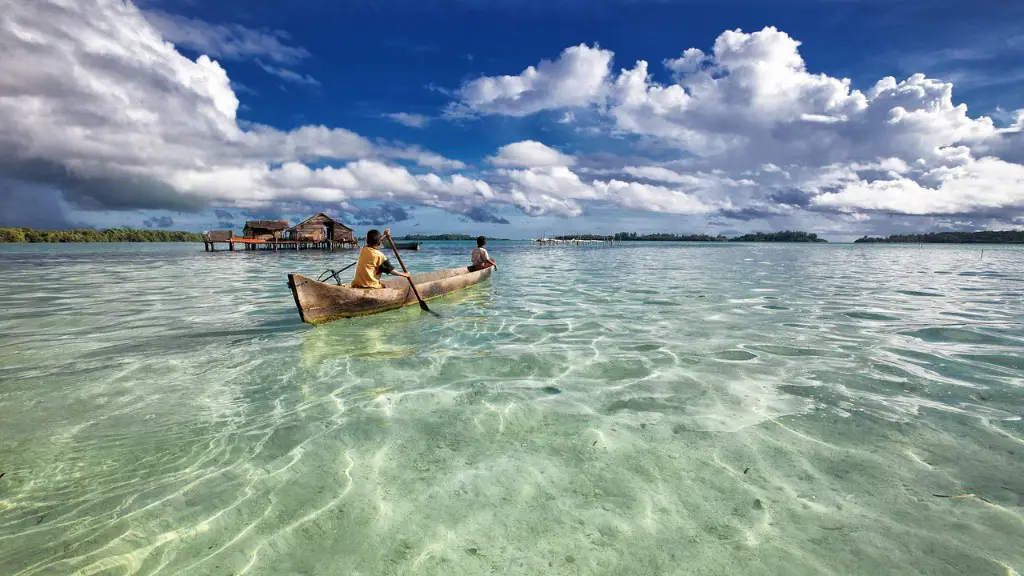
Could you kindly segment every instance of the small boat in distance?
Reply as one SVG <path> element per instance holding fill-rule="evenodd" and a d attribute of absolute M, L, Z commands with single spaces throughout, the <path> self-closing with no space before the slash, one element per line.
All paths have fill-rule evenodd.
<path fill-rule="evenodd" d="M 395 242 L 395 247 L 400 250 L 409 250 L 418 251 L 422 242 Z"/>
<path fill-rule="evenodd" d="M 318 325 L 339 319 L 374 314 L 411 305 L 417 305 L 418 301 L 406 278 L 399 277 L 382 279 L 383 289 L 371 289 L 353 288 L 348 284 L 337 285 L 306 277 L 296 273 L 289 273 L 288 285 L 292 292 L 302 321 L 314 325 Z M 413 275 L 412 279 L 421 297 L 425 300 L 433 299 L 461 290 L 490 278 L 492 267 L 472 272 L 467 266 Z"/>

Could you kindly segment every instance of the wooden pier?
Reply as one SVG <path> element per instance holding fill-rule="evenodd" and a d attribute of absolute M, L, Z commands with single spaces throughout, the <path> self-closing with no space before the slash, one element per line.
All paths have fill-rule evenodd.
<path fill-rule="evenodd" d="M 531 240 L 531 243 L 542 246 L 559 245 L 573 245 L 577 246 L 590 245 L 603 245 L 614 246 L 614 241 L 612 238 L 602 239 L 590 239 L 574 238 L 570 239 L 562 238 L 549 238 L 543 237 Z"/>
<path fill-rule="evenodd" d="M 228 251 L 236 251 L 236 245 L 240 245 L 239 250 L 268 250 L 272 251 L 318 249 L 324 250 L 347 249 L 354 249 L 359 247 L 359 242 L 336 242 L 330 241 L 310 242 L 294 240 L 269 240 L 238 237 L 231 237 L 220 239 L 211 239 L 212 233 L 208 233 L 204 239 L 204 247 L 206 251 L 216 251 L 216 244 L 228 244 Z"/>
<path fill-rule="evenodd" d="M 332 250 L 339 248 L 354 249 L 360 247 L 353 230 L 323 213 L 319 213 L 297 225 L 290 227 L 287 221 L 281 220 L 259 221 L 246 221 L 242 237 L 235 236 L 233 230 L 217 230 L 204 233 L 204 251 L 216 251 L 216 244 L 228 244 L 228 251 L 235 251 L 238 244 L 245 250 L 270 251 L 311 249 Z"/>

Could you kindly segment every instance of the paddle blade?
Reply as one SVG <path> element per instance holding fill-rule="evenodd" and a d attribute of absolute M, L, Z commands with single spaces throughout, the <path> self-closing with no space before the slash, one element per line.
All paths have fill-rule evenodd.
<path fill-rule="evenodd" d="M 420 299 L 419 304 L 422 311 L 423 311 L 431 314 L 438 318 L 442 317 L 437 313 L 429 309 L 425 301 L 421 300 Z"/>

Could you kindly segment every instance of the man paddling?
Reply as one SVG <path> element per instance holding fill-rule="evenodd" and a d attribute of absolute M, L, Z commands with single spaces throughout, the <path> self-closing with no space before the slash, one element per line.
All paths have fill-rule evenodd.
<path fill-rule="evenodd" d="M 355 288 L 361 288 L 376 289 L 385 288 L 380 282 L 381 274 L 389 274 L 408 278 L 409 274 L 395 269 L 385 255 L 379 250 L 382 236 L 378 230 L 372 229 L 367 233 L 366 244 L 361 250 L 356 267 L 356 274 L 350 285 Z M 387 235 L 391 232 L 386 229 L 383 235 Z"/>
<path fill-rule="evenodd" d="M 495 261 L 491 259 L 485 247 L 486 243 L 486 238 L 480 235 L 477 239 L 477 248 L 471 253 L 471 265 L 468 269 L 473 272 L 493 266 L 497 271 L 497 265 Z"/>

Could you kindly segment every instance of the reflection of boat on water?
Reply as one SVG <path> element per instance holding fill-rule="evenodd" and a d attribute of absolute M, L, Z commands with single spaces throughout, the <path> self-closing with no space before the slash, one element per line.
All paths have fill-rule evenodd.
<path fill-rule="evenodd" d="M 302 336 L 301 355 L 303 364 L 310 368 L 326 361 L 342 359 L 347 360 L 389 361 L 398 358 L 414 356 L 417 351 L 415 347 L 402 344 L 402 334 L 410 329 L 412 323 L 418 321 L 418 315 L 398 314 L 387 322 L 367 323 L 357 327 L 346 325 L 344 329 L 332 325 L 322 330 L 311 330 Z"/>
<path fill-rule="evenodd" d="M 303 322 L 318 325 L 338 319 L 369 315 L 417 304 L 416 296 L 405 278 L 389 278 L 382 281 L 383 289 L 369 289 L 353 288 L 347 284 L 334 285 L 293 273 L 288 275 L 290 287 Z M 491 274 L 491 268 L 471 272 L 466 266 L 452 269 L 417 274 L 412 277 L 420 296 L 426 301 L 459 291 L 488 279 Z"/>
<path fill-rule="evenodd" d="M 306 369 L 315 369 L 324 362 L 353 360 L 375 362 L 388 362 L 397 359 L 422 356 L 451 355 L 450 344 L 445 342 L 452 329 L 464 333 L 468 331 L 487 330 L 488 317 L 482 311 L 494 305 L 489 290 L 464 290 L 445 297 L 445 307 L 457 308 L 463 315 L 445 313 L 443 322 L 423 322 L 423 315 L 415 306 L 393 311 L 385 317 L 377 315 L 354 319 L 341 323 L 329 323 L 315 330 L 304 331 L 301 335 L 301 362 Z"/>

